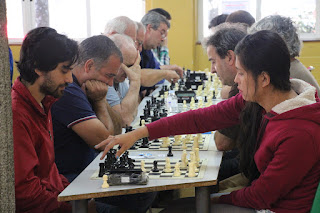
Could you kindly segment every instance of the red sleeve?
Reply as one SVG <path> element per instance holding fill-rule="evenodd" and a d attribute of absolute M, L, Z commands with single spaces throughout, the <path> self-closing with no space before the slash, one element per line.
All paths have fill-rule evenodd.
<path fill-rule="evenodd" d="M 63 202 L 58 202 L 57 199 L 58 195 L 60 192 L 52 186 L 48 180 L 42 179 L 36 176 L 34 172 L 39 165 L 39 161 L 36 153 L 30 132 L 32 132 L 23 121 L 13 118 L 14 152 L 15 178 L 15 193 L 17 210 L 20 210 L 20 208 L 27 209 L 34 209 L 34 212 L 50 212 L 54 211 L 65 212 L 71 212 L 71 204 Z"/>
<path fill-rule="evenodd" d="M 279 202 L 282 197 L 288 196 L 288 193 L 292 193 L 292 190 L 298 186 L 303 187 L 312 187 L 312 184 L 306 183 L 305 179 L 316 163 L 319 159 L 317 152 L 318 148 L 314 148 L 316 143 L 314 137 L 305 131 L 299 129 L 287 131 L 279 135 L 279 140 L 271 161 L 267 166 L 265 171 L 257 180 L 253 182 L 251 186 L 242 189 L 220 197 L 219 202 L 222 203 L 231 204 L 244 207 L 258 209 L 269 209 L 273 207 L 275 203 Z M 300 194 L 296 197 L 305 197 L 312 196 L 312 193 L 308 190 L 309 195 Z M 297 200 L 295 204 L 299 205 Z M 313 187 L 316 189 L 317 184 Z M 301 184 L 305 184 L 305 186 L 301 186 Z"/>
<path fill-rule="evenodd" d="M 159 120 L 146 125 L 148 129 L 149 135 L 150 140 L 157 138 L 169 136 L 174 135 L 186 134 L 201 133 L 229 127 L 239 123 L 239 115 L 241 111 L 244 106 L 244 101 L 241 95 L 239 94 L 225 101 L 221 102 L 216 105 L 213 105 L 209 107 L 196 110 L 191 110 L 187 112 L 181 113 L 165 118 Z"/>

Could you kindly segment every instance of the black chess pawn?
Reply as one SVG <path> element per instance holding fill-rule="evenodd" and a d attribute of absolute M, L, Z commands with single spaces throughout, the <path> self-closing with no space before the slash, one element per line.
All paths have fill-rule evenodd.
<path fill-rule="evenodd" d="M 149 141 L 147 137 L 143 138 L 142 144 L 141 144 L 140 148 L 149 148 Z"/>
<path fill-rule="evenodd" d="M 216 94 L 214 90 L 213 93 L 213 99 L 216 99 L 216 95 L 214 94 Z"/>
<path fill-rule="evenodd" d="M 175 83 L 172 82 L 170 86 L 170 90 L 173 90 L 175 86 Z"/>
<path fill-rule="evenodd" d="M 159 172 L 159 168 L 158 170 L 157 165 L 158 162 L 155 160 L 153 163 L 154 167 L 152 168 L 152 172 Z"/>
<path fill-rule="evenodd" d="M 105 167 L 104 163 L 99 163 L 99 175 L 97 176 L 102 177 L 105 173 L 105 169 L 104 165 Z"/>
<path fill-rule="evenodd" d="M 167 156 L 169 157 L 173 157 L 172 148 L 172 146 L 168 146 L 168 152 Z"/>
<path fill-rule="evenodd" d="M 150 109 L 146 108 L 142 110 L 144 111 L 144 116 L 145 118 L 149 117 L 150 113 L 149 115 L 149 110 Z"/>
<path fill-rule="evenodd" d="M 204 97 L 204 102 L 207 102 L 207 96 Z"/>

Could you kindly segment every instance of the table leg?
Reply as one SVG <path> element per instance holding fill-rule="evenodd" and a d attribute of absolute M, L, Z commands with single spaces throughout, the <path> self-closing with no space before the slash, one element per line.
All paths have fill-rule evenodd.
<path fill-rule="evenodd" d="M 196 187 L 195 189 L 196 207 L 196 212 L 199 213 L 210 213 L 210 187 L 208 186 L 204 186 L 202 187 Z"/>
<path fill-rule="evenodd" d="M 72 207 L 72 213 L 88 213 L 88 201 L 86 200 L 73 200 L 75 201 L 71 201 Z"/>

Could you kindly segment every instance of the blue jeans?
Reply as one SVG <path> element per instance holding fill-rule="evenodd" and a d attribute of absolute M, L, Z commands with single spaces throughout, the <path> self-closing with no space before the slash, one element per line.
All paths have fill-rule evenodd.
<path fill-rule="evenodd" d="M 127 210 L 138 213 L 145 213 L 152 204 L 157 194 L 157 192 L 150 192 L 148 193 L 133 194 L 110 197 L 100 198 L 95 199 L 96 203 L 96 211 L 99 213 L 119 213 L 121 208 L 122 209 Z"/>

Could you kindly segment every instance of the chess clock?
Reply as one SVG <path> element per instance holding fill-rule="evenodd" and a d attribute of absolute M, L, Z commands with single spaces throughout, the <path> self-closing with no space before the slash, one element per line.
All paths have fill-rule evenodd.
<path fill-rule="evenodd" d="M 185 99 L 187 103 L 190 103 L 192 97 L 194 97 L 195 101 L 196 102 L 197 102 L 196 95 L 194 91 L 175 91 L 176 97 L 177 95 L 178 103 L 183 103 L 183 102 Z"/>

